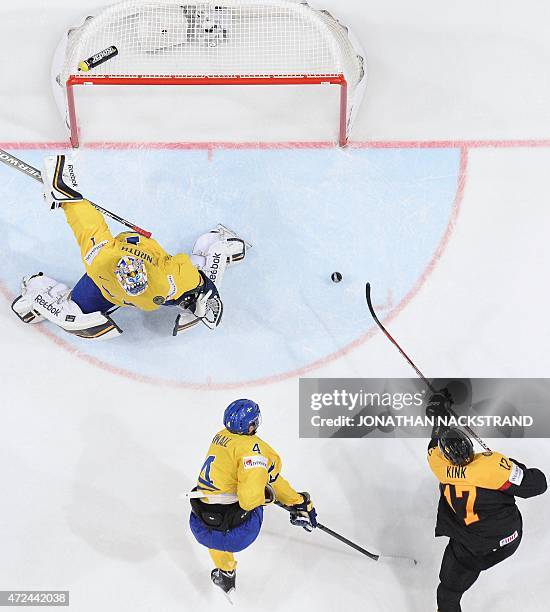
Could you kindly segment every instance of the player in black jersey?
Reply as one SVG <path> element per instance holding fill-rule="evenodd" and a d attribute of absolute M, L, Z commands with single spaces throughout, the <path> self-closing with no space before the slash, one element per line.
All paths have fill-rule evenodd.
<path fill-rule="evenodd" d="M 518 549 L 522 536 L 522 519 L 514 497 L 528 498 L 544 493 L 547 488 L 545 475 L 537 468 L 528 468 L 520 462 L 495 452 L 474 453 L 472 442 L 466 434 L 456 428 L 443 428 L 435 425 L 428 448 L 428 463 L 440 483 L 440 496 L 435 535 L 451 538 L 444 552 L 439 578 L 440 582 L 437 591 L 438 612 L 461 612 L 460 602 L 463 594 L 474 584 L 480 573 L 509 557 Z M 435 394 L 430 398 L 426 411 L 427 417 L 447 417 L 451 399 L 444 392 Z"/>

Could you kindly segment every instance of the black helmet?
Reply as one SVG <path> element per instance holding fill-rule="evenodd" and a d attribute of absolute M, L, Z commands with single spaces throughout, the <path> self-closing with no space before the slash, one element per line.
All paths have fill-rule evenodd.
<path fill-rule="evenodd" d="M 439 449 L 448 461 L 455 465 L 462 466 L 471 462 L 474 457 L 474 451 L 472 442 L 468 436 L 462 431 L 456 428 L 450 428 L 442 433 L 438 441 Z"/>

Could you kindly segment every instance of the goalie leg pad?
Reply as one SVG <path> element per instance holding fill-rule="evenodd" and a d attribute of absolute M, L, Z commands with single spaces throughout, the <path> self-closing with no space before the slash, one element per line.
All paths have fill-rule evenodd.
<path fill-rule="evenodd" d="M 110 317 L 98 311 L 84 314 L 81 309 L 70 297 L 70 291 L 68 287 L 42 274 L 38 274 L 23 280 L 22 295 L 17 298 L 11 307 L 23 322 L 30 323 L 46 319 L 70 333 L 86 339 L 107 339 L 117 336 L 122 332 Z"/>
<path fill-rule="evenodd" d="M 222 225 L 218 225 L 216 229 L 200 236 L 195 243 L 192 251 L 191 258 L 192 262 L 210 278 L 217 285 L 219 285 L 228 266 L 244 260 L 246 253 L 247 243 Z"/>
<path fill-rule="evenodd" d="M 82 201 L 83 197 L 79 190 L 74 167 L 72 160 L 63 155 L 59 155 L 45 158 L 43 167 L 44 197 L 46 202 L 52 210 L 59 208 L 62 204 Z"/>
<path fill-rule="evenodd" d="M 14 313 L 25 323 L 38 323 L 44 320 L 44 317 L 34 310 L 34 299 L 37 293 L 44 292 L 48 292 L 56 283 L 56 281 L 46 276 L 41 272 L 36 274 L 24 277 L 21 284 L 21 294 L 13 302 L 11 306 Z"/>
<path fill-rule="evenodd" d="M 218 224 L 216 227 L 217 232 L 230 243 L 231 254 L 231 258 L 227 265 L 230 266 L 241 261 L 245 258 L 248 249 L 251 249 L 252 245 L 238 236 L 235 232 L 222 224 Z"/>

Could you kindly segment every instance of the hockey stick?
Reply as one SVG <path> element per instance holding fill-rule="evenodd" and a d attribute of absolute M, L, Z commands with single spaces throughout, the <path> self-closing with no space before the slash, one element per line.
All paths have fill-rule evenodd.
<path fill-rule="evenodd" d="M 396 341 L 385 328 L 378 318 L 375 312 L 372 304 L 370 283 L 366 282 L 366 301 L 371 314 L 374 320 L 382 331 L 416 372 L 426 385 L 432 394 L 438 393 L 436 389 L 428 380 Z M 468 426 L 464 426 L 464 428 L 480 445 L 486 452 L 492 452 L 486 443 Z M 447 409 L 450 415 L 456 419 L 458 416 L 449 405 Z"/>
<path fill-rule="evenodd" d="M 413 566 L 417 565 L 418 561 L 411 558 L 399 556 L 385 555 L 373 553 L 362 547 L 322 524 L 318 522 L 316 528 L 324 532 L 374 561 L 392 560 L 405 562 Z M 288 512 L 292 512 L 293 509 L 275 500 L 275 504 Z"/>
<path fill-rule="evenodd" d="M 39 182 L 43 183 L 41 172 L 37 169 L 25 163 L 16 157 L 0 149 L 0 161 L 11 167 L 16 169 Z M 109 211 L 89 200 L 90 204 L 103 214 L 133 230 L 137 233 L 145 237 L 150 238 L 152 233 L 133 224 L 116 214 Z"/>

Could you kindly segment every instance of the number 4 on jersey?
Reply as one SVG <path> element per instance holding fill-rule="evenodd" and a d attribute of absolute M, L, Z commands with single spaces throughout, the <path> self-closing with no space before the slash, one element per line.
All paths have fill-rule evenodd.
<path fill-rule="evenodd" d="M 202 467 L 199 475 L 198 482 L 202 485 L 209 488 L 211 490 L 219 490 L 214 484 L 210 476 L 211 468 L 213 463 L 216 458 L 215 455 L 209 455 L 205 461 Z"/>

